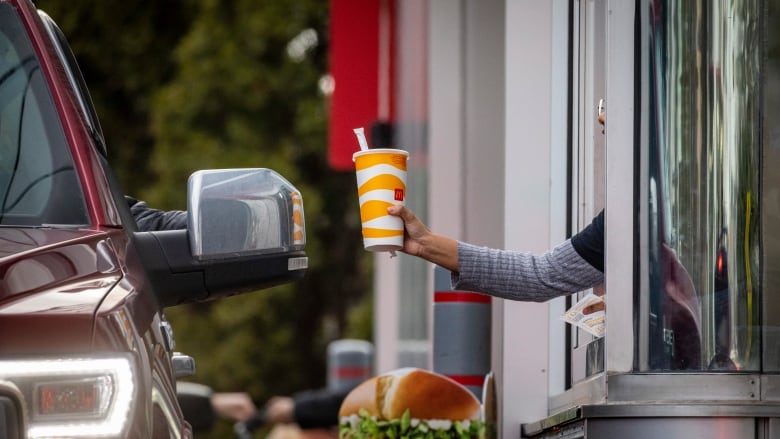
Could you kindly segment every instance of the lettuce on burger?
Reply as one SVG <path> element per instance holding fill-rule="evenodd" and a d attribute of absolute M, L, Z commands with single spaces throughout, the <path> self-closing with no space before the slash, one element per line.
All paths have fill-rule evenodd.
<path fill-rule="evenodd" d="M 418 368 L 402 368 L 370 379 L 362 383 L 350 392 L 341 405 L 339 431 L 341 439 L 447 439 L 451 438 L 468 439 L 484 437 L 485 426 L 481 419 L 481 407 L 478 399 L 466 388 L 448 377 Z"/>

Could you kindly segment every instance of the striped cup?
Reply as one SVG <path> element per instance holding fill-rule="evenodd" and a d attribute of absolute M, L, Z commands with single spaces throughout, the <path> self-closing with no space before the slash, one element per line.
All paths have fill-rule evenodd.
<path fill-rule="evenodd" d="M 398 217 L 392 216 L 387 213 L 387 208 L 392 205 L 405 205 L 408 152 L 397 149 L 368 149 L 353 153 L 356 171 L 364 247 L 368 251 L 378 252 L 399 250 L 403 247 L 404 229 L 403 221 Z"/>

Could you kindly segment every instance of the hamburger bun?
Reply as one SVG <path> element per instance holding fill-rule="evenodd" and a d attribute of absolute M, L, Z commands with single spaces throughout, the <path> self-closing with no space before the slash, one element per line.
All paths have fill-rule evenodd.
<path fill-rule="evenodd" d="M 368 415 L 381 418 L 381 411 L 377 404 L 376 390 L 378 379 L 376 376 L 365 381 L 353 389 L 342 402 L 339 413 L 340 417 L 348 416 L 354 414 L 358 414 L 361 409 L 366 411 Z"/>
<path fill-rule="evenodd" d="M 446 376 L 416 368 L 403 368 L 383 374 L 365 381 L 350 392 L 342 403 L 339 414 L 341 418 L 360 413 L 361 408 L 371 416 L 385 420 L 400 419 L 408 409 L 411 419 L 430 420 L 449 420 L 454 421 L 479 420 L 481 406 L 479 401 L 468 389 Z"/>

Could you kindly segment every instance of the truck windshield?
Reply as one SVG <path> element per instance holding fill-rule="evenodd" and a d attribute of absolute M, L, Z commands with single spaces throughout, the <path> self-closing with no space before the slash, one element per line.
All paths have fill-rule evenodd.
<path fill-rule="evenodd" d="M 85 203 L 74 163 L 43 74 L 31 43 L 16 11 L 8 4 L 0 4 L 0 226 L 74 226 L 89 224 Z"/>

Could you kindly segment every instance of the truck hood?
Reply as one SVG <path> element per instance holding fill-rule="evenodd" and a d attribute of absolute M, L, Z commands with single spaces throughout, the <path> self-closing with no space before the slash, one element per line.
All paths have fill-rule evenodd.
<path fill-rule="evenodd" d="M 95 311 L 105 296 L 122 276 L 113 242 L 108 233 L 92 230 L 41 229 L 18 228 L 0 228 L 0 333 L 14 335 L 0 339 L 0 350 L 6 352 L 10 349 L 16 352 L 29 350 L 34 353 L 53 349 L 76 349 L 83 344 L 86 349 L 90 343 Z M 51 345 L 47 347 L 41 345 L 42 340 Z"/>

